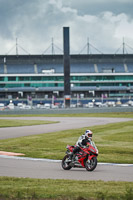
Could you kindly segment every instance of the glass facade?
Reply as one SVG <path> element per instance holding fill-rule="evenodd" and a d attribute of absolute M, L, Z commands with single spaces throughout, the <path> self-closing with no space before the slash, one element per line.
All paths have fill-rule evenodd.
<path fill-rule="evenodd" d="M 3 98 L 13 95 L 17 97 L 19 92 L 23 91 L 23 98 L 34 93 L 34 96 L 38 97 L 42 97 L 46 96 L 51 97 L 54 93 L 58 94 L 58 97 L 63 97 L 64 89 L 64 76 L 63 55 L 24 55 L 26 56 L 21 55 L 17 56 L 13 55 L 4 56 L 0 55 L 0 95 Z M 93 94 L 99 98 L 105 92 L 106 96 L 120 94 L 126 93 L 133 94 L 133 55 L 70 55 L 71 66 L 70 71 L 71 96 L 75 96 L 78 94 L 82 94 L 81 96 L 89 97 L 89 95 Z"/>
<path fill-rule="evenodd" d="M 34 88 L 41 87 L 63 87 L 64 85 L 64 77 L 63 75 L 61 76 L 15 76 L 6 76 L 0 77 L 0 88 L 4 88 L 29 87 L 36 87 Z M 72 83 L 74 87 L 87 87 L 94 86 L 98 87 L 103 86 L 125 86 L 130 87 L 128 86 L 133 86 L 133 75 L 115 75 L 111 76 L 107 75 L 97 76 L 99 75 L 93 76 L 95 75 L 90 76 L 82 75 L 74 75 L 76 76 L 71 75 L 71 85 Z"/>

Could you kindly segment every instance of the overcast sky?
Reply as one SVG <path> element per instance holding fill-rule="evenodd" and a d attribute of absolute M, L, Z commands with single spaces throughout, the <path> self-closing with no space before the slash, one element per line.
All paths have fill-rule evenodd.
<path fill-rule="evenodd" d="M 116 53 L 122 53 L 122 49 L 123 37 L 124 39 L 126 53 L 133 53 L 133 0 L 63 0 L 0 0 L 0 54 L 16 54 L 17 51 L 20 54 L 52 54 L 52 37 L 53 39 L 53 53 L 57 54 L 62 53 L 63 45 L 63 27 L 70 27 L 70 53 L 72 54 L 87 53 L 87 43 L 89 43 L 89 53 Z M 16 40 L 18 45 L 16 49 Z"/>

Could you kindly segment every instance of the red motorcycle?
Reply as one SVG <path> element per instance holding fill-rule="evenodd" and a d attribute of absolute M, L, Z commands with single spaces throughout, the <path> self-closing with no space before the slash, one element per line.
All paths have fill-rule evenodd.
<path fill-rule="evenodd" d="M 73 146 L 67 145 L 67 149 L 66 154 L 62 160 L 62 168 L 65 170 L 69 170 L 73 167 L 84 168 L 86 168 L 87 171 L 92 171 L 96 168 L 97 164 L 98 149 L 97 148 L 95 145 L 95 144 L 92 140 L 91 145 L 89 142 L 86 147 L 87 148 L 84 148 L 80 147 L 80 151 L 74 154 L 75 155 L 73 157 L 71 161 L 69 158 L 71 153 L 72 153 L 75 146 Z"/>

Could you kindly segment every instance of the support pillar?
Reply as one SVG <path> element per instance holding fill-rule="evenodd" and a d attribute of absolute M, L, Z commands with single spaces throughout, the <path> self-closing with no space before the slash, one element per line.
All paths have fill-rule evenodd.
<path fill-rule="evenodd" d="M 70 98 L 71 100 L 70 91 L 70 61 L 69 48 L 70 50 L 69 43 L 69 27 L 63 27 L 63 44 L 64 54 L 63 58 L 64 66 L 64 103 L 66 108 L 70 107 Z"/>

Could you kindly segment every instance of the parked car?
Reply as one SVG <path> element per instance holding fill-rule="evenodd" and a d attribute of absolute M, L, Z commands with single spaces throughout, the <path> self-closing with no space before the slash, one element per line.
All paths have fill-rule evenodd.
<path fill-rule="evenodd" d="M 4 110 L 5 109 L 5 105 L 2 103 L 0 103 L 0 110 Z"/>
<path fill-rule="evenodd" d="M 45 103 L 44 106 L 46 109 L 50 109 L 51 107 L 52 106 L 48 103 Z"/>

